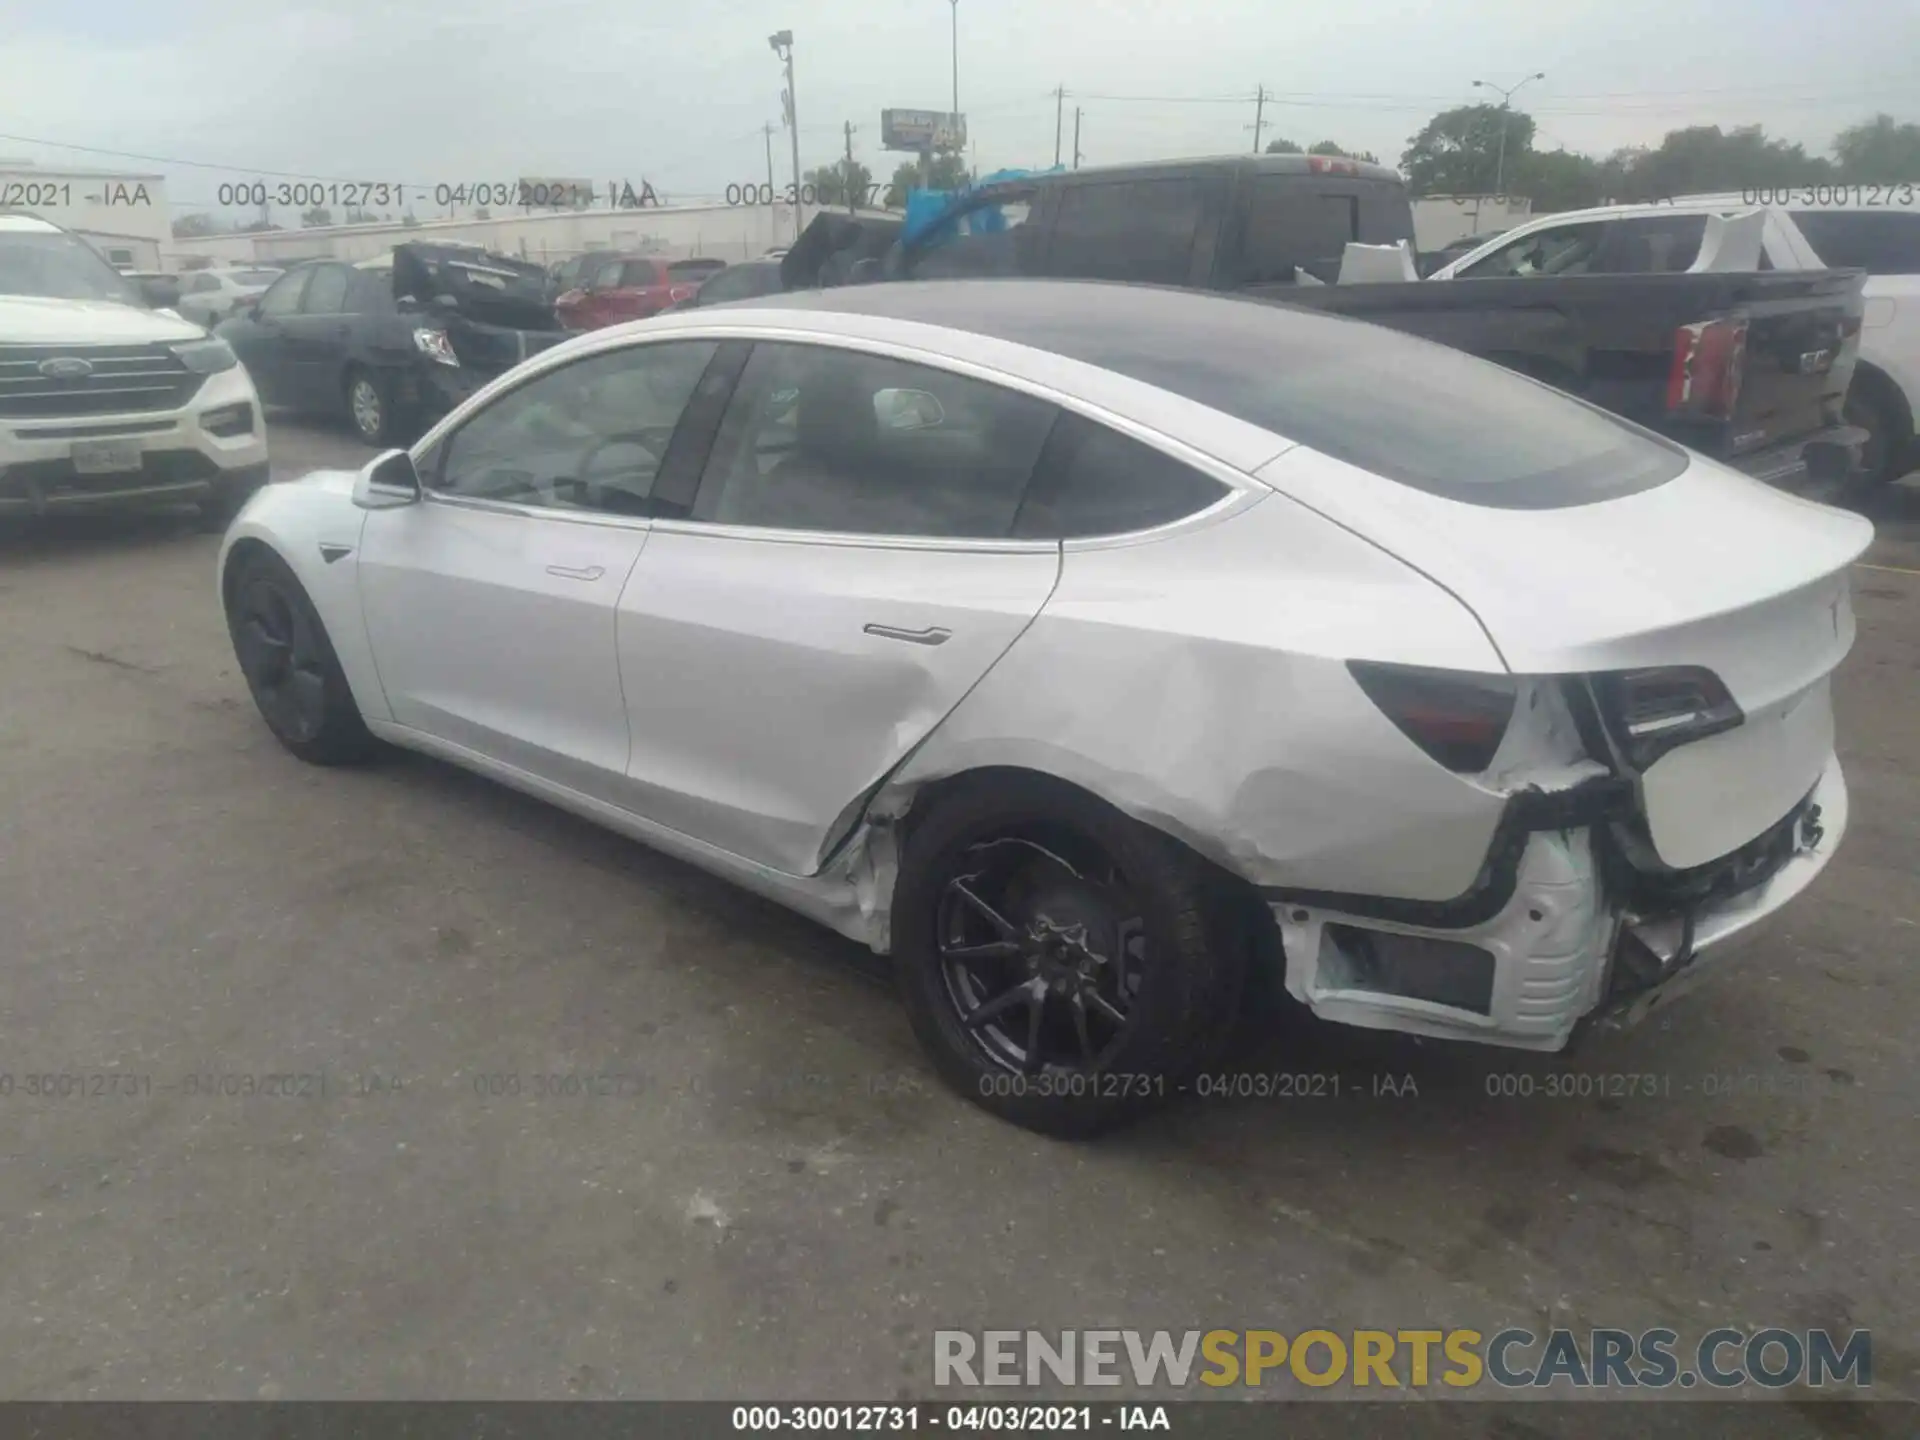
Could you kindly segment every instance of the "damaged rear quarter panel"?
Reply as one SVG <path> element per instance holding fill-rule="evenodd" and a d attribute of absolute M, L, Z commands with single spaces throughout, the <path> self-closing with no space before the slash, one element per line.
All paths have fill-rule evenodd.
<path fill-rule="evenodd" d="M 1506 668 L 1474 617 L 1446 591 L 1378 548 L 1278 493 L 1227 518 L 1129 541 L 1069 542 L 1059 584 L 1039 616 L 1012 649 L 894 777 L 895 793 L 982 766 L 1020 766 L 1071 781 L 1183 841 L 1256 884 L 1441 900 L 1469 889 L 1484 857 L 1505 797 L 1443 769 L 1408 741 L 1354 684 L 1344 665 L 1352 657 L 1493 673 Z"/>

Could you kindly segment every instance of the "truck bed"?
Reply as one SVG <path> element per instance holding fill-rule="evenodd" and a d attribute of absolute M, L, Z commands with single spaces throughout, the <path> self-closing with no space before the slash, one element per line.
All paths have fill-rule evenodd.
<path fill-rule="evenodd" d="M 1788 443 L 1835 438 L 1856 348 L 1850 342 L 1863 312 L 1863 271 L 1832 271 L 1530 277 L 1339 285 L 1265 285 L 1239 292 L 1252 299 L 1332 312 L 1421 336 L 1507 365 L 1730 463 L 1743 464 Z M 1680 327 L 1721 319 L 1746 319 L 1748 328 L 1744 371 L 1733 416 L 1723 421 L 1678 419 L 1667 413 L 1667 383 Z"/>

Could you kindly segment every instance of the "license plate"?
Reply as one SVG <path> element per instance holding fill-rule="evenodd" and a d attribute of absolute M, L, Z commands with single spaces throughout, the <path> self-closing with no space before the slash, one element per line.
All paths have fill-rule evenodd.
<path fill-rule="evenodd" d="M 142 448 L 139 440 L 125 439 L 77 442 L 72 446 L 71 459 L 76 473 L 82 475 L 99 475 L 137 471 L 142 468 Z"/>

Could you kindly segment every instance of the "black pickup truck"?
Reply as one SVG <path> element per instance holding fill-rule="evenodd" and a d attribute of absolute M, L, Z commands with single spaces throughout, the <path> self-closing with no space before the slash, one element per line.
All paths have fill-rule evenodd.
<path fill-rule="evenodd" d="M 1833 492 L 1857 479 L 1861 432 L 1842 423 L 1841 411 L 1857 351 L 1865 276 L 1860 271 L 1692 273 L 1341 284 L 1335 283 L 1349 242 L 1384 246 L 1413 239 L 1412 208 L 1401 176 L 1388 168 L 1335 157 L 1264 154 L 1057 172 L 981 186 L 916 234 L 901 225 L 822 214 L 782 263 L 788 288 L 901 279 L 1035 276 L 1113 280 L 1237 293 L 1252 299 L 1316 308 L 1406 331 L 1502 363 L 1776 484 Z"/>

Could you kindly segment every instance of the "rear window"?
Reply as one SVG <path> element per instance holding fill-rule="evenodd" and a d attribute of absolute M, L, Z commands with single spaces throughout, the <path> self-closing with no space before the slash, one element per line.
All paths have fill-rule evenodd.
<path fill-rule="evenodd" d="M 1247 283 L 1295 281 L 1297 268 L 1303 268 L 1328 283 L 1337 276 L 1348 242 L 1377 245 L 1412 239 L 1411 213 L 1399 186 L 1306 175 L 1256 175 L 1248 183 L 1243 206 L 1242 280 Z"/>
<path fill-rule="evenodd" d="M 1686 470 L 1686 451 L 1603 411 L 1459 351 L 1371 325 L 1255 301 L 1210 299 L 1146 289 L 1129 297 L 1129 324 L 1087 323 L 1083 306 L 1037 298 L 997 332 L 1161 387 L 1423 492 L 1501 509 L 1544 509 L 1595 503 L 1655 488 Z"/>
<path fill-rule="evenodd" d="M 1830 267 L 1863 269 L 1875 275 L 1920 275 L 1920 212 L 1883 211 L 1879 212 L 1818 211 L 1794 211 L 1791 216 L 1822 261 Z"/>
<path fill-rule="evenodd" d="M 1155 178 L 1072 185 L 1063 190 L 1047 270 L 1060 276 L 1182 285 L 1189 279 L 1192 252 L 1204 209 L 1201 181 L 1189 178 Z"/>

